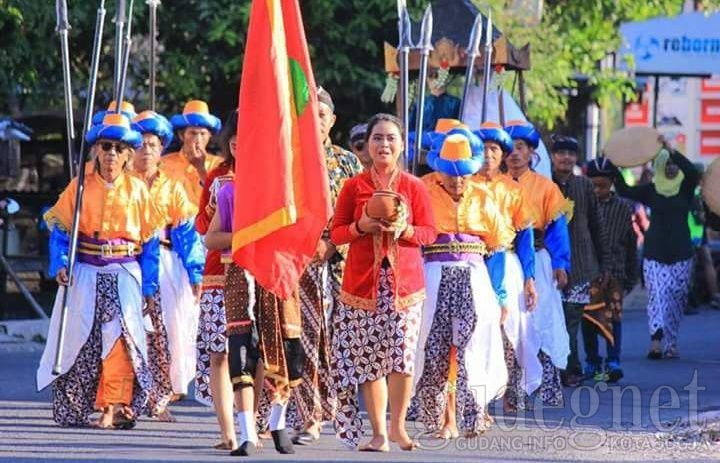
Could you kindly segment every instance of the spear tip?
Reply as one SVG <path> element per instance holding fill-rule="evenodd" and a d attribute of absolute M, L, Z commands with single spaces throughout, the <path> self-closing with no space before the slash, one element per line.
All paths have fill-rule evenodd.
<path fill-rule="evenodd" d="M 421 37 L 420 48 L 424 50 L 431 50 L 432 48 L 433 17 L 431 5 L 428 5 L 425 10 L 422 21 L 421 30 Z"/>

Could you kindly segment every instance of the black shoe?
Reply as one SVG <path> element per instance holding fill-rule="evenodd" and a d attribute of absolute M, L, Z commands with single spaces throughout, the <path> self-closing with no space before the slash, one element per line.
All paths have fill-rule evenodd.
<path fill-rule="evenodd" d="M 257 448 L 255 443 L 248 441 L 244 441 L 238 448 L 231 451 L 230 454 L 232 456 L 254 456 L 257 452 Z"/>
<path fill-rule="evenodd" d="M 624 377 L 624 374 L 621 368 L 612 368 L 608 370 L 607 375 L 608 379 L 607 380 L 608 383 L 613 383 L 617 382 Z"/>
<path fill-rule="evenodd" d="M 295 452 L 293 445 L 290 439 L 286 429 L 271 431 L 271 435 L 273 440 L 276 451 L 281 454 L 294 454 Z"/>
<path fill-rule="evenodd" d="M 565 375 L 561 379 L 562 384 L 566 387 L 577 387 L 581 385 L 584 379 L 583 376 L 571 373 Z"/>

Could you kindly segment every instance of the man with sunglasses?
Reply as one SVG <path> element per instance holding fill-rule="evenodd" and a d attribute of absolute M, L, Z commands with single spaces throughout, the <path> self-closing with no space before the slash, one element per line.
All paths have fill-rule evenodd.
<path fill-rule="evenodd" d="M 598 359 L 589 359 L 584 373 L 579 359 L 577 346 L 578 332 L 582 324 L 591 323 L 582 319 L 585 307 L 590 301 L 590 292 L 592 285 L 599 285 L 603 290 L 609 281 L 609 264 L 611 259 L 606 228 L 602 221 L 592 182 L 585 177 L 575 175 L 574 170 L 578 159 L 579 145 L 576 138 L 556 135 L 552 137 L 551 158 L 553 170 L 553 179 L 565 197 L 573 203 L 573 213 L 568 225 L 570 237 L 571 253 L 571 262 L 568 283 L 563 292 L 563 305 L 570 344 L 567 368 L 562 375 L 563 383 L 569 387 L 577 387 L 588 376 L 600 381 L 605 380 L 605 375 Z"/>

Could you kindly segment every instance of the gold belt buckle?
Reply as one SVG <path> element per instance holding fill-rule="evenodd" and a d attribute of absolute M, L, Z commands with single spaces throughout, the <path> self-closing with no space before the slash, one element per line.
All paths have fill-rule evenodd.
<path fill-rule="evenodd" d="M 113 256 L 113 252 L 111 244 L 107 243 L 100 245 L 100 252 L 102 257 L 107 258 L 112 258 Z"/>
<path fill-rule="evenodd" d="M 461 243 L 457 241 L 451 241 L 449 244 L 450 252 L 454 254 L 456 254 L 460 252 L 461 250 Z"/>

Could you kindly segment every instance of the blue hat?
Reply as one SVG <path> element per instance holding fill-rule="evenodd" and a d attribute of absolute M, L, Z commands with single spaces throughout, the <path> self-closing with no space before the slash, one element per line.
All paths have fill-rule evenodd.
<path fill-rule="evenodd" d="M 520 120 L 512 120 L 514 121 L 509 121 L 504 129 L 514 141 L 515 139 L 524 140 L 532 149 L 537 149 L 540 142 L 540 135 L 533 125 L 528 122 Z"/>
<path fill-rule="evenodd" d="M 134 117 L 132 125 L 132 129 L 142 134 L 150 133 L 156 135 L 160 139 L 165 149 L 170 144 L 173 138 L 173 128 L 169 121 L 163 116 L 153 111 L 147 110 Z"/>
<path fill-rule="evenodd" d="M 112 112 L 105 115 L 101 123 L 92 127 L 86 136 L 86 140 L 91 146 L 101 139 L 113 140 L 125 143 L 136 149 L 142 146 L 142 135 L 131 128 L 129 119 L 122 114 Z"/>
<path fill-rule="evenodd" d="M 93 126 L 101 124 L 105 115 L 109 113 L 116 113 L 116 101 L 112 100 L 108 106 L 107 110 L 103 110 L 95 113 L 93 116 L 91 121 Z M 121 105 L 121 114 L 125 115 L 129 120 L 133 120 L 137 115 L 134 108 L 133 104 L 126 101 L 123 101 Z"/>
<path fill-rule="evenodd" d="M 436 121 L 435 131 L 426 131 L 422 133 L 421 149 L 428 151 L 434 147 L 437 142 L 441 144 L 445 136 L 451 129 L 458 128 L 469 128 L 458 119 L 441 118 Z M 412 162 L 414 155 L 414 150 L 416 135 L 415 131 L 408 133 L 408 137 L 410 146 L 406 148 L 408 155 L 408 161 Z"/>
<path fill-rule="evenodd" d="M 458 128 L 450 130 L 442 139 L 435 139 L 433 148 L 429 152 L 427 156 L 427 164 L 436 171 L 444 173 L 452 176 L 464 176 L 474 174 L 480 170 L 484 161 L 484 146 L 482 141 L 474 134 L 466 128 Z"/>
<path fill-rule="evenodd" d="M 202 127 L 210 130 L 213 134 L 217 134 L 222 129 L 222 124 L 219 118 L 209 113 L 209 109 L 207 103 L 201 100 L 192 100 L 185 104 L 182 114 L 178 114 L 173 116 L 170 121 L 174 130 L 180 130 L 189 127 Z"/>
<path fill-rule="evenodd" d="M 500 124 L 493 122 L 485 122 L 480 127 L 480 129 L 474 132 L 483 142 L 490 141 L 498 143 L 505 153 L 510 153 L 513 149 L 513 142 L 511 137 L 503 128 Z"/>

